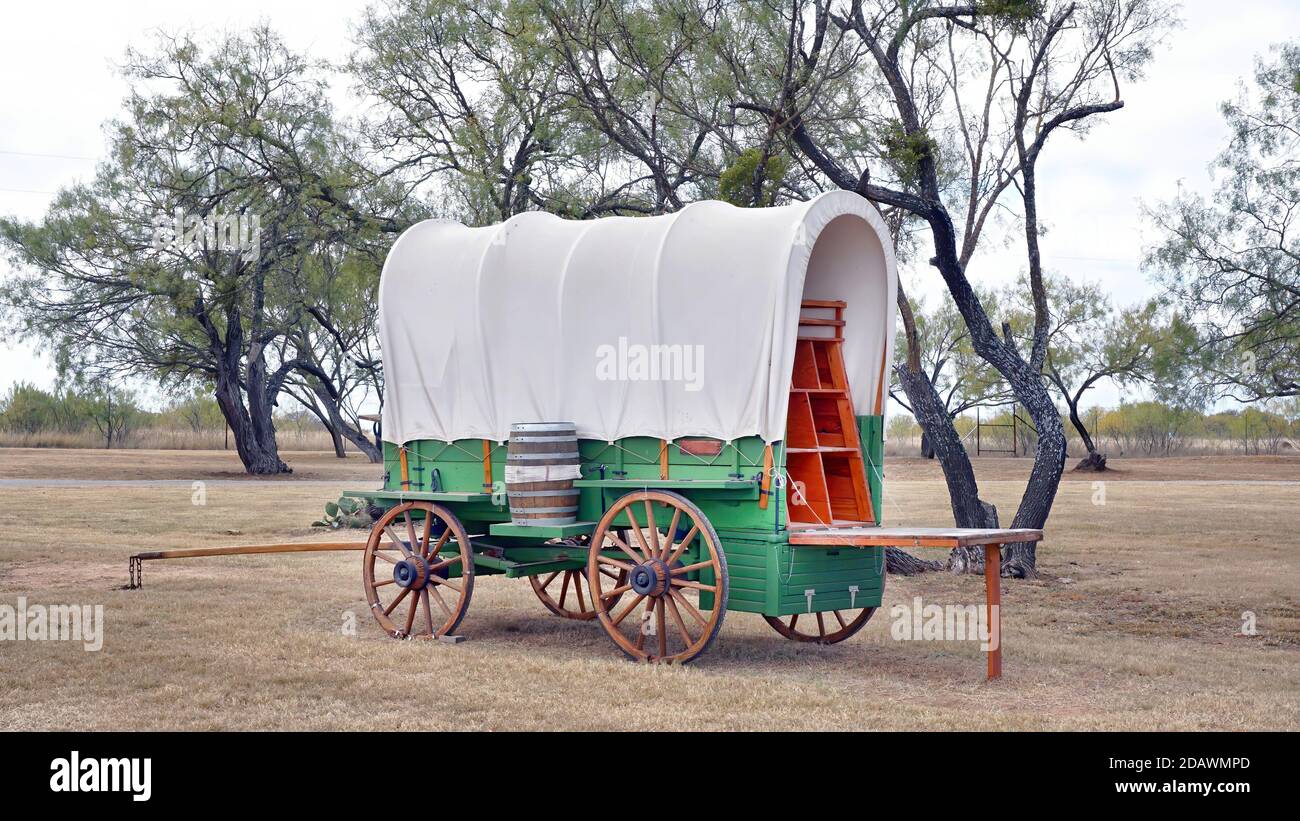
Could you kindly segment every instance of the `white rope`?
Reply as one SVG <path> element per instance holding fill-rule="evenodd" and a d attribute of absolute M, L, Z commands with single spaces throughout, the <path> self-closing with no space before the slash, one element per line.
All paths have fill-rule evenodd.
<path fill-rule="evenodd" d="M 558 481 L 582 478 L 580 466 L 576 464 L 560 465 L 519 465 L 507 464 L 505 468 L 505 481 L 509 484 L 528 482 Z"/>

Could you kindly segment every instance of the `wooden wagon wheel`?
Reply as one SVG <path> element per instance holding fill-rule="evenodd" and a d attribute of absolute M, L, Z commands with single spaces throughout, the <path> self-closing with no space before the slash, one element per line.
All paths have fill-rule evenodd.
<path fill-rule="evenodd" d="M 873 607 L 854 610 L 836 610 L 807 614 L 797 614 L 787 617 L 763 616 L 768 624 L 782 636 L 795 641 L 823 644 L 834 644 L 850 638 L 866 625 L 878 608 Z"/>
<path fill-rule="evenodd" d="M 728 593 L 727 565 L 718 536 L 697 505 L 675 492 L 643 490 L 623 495 L 608 509 L 596 527 L 589 550 L 587 577 L 598 619 L 619 648 L 634 660 L 658 663 L 685 663 L 701 654 L 717 636 L 725 615 Z M 622 514 L 631 526 L 631 541 L 614 533 L 613 521 Z M 707 611 L 700 605 L 700 593 L 713 595 L 713 606 Z M 625 572 L 626 579 L 618 583 L 602 570 Z M 617 599 L 625 594 L 632 598 L 624 605 Z M 699 582 L 687 577 L 699 573 Z"/>
<path fill-rule="evenodd" d="M 569 619 L 586 621 L 596 619 L 596 612 L 591 603 L 591 598 L 586 592 L 585 569 L 574 569 L 530 576 L 529 580 L 534 592 L 545 607 L 554 614 Z M 626 581 L 626 572 L 621 570 L 616 571 L 602 566 L 602 574 L 607 576 L 617 587 Z M 631 536 L 624 536 L 625 541 Z M 579 537 L 588 541 L 587 537 Z"/>
<path fill-rule="evenodd" d="M 473 556 L 469 538 L 457 517 L 445 507 L 427 502 L 405 502 L 392 508 L 382 515 L 372 528 L 363 559 L 363 581 L 371 612 L 384 630 L 395 638 L 428 638 L 450 634 L 460 624 L 466 613 L 472 596 L 474 577 Z M 459 572 L 458 578 L 451 575 L 453 569 Z"/>
<path fill-rule="evenodd" d="M 534 592 L 545 607 L 551 612 L 564 618 L 585 621 L 595 619 L 597 615 L 590 598 L 584 591 L 586 584 L 585 569 L 573 569 L 528 577 Z M 616 587 L 626 582 L 626 571 L 614 571 L 602 565 L 601 571 Z M 616 598 L 611 600 L 611 605 L 616 602 Z"/>

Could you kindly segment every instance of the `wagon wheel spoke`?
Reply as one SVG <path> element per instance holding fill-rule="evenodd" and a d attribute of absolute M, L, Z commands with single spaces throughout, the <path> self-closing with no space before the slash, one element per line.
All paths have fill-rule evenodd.
<path fill-rule="evenodd" d="M 404 629 L 404 634 L 408 636 L 411 634 L 411 631 L 419 604 L 419 596 L 411 596 Z"/>
<path fill-rule="evenodd" d="M 643 617 L 637 628 L 636 635 L 635 647 L 637 651 L 644 651 L 645 640 L 646 636 L 646 631 L 645 627 L 647 623 L 647 619 Z M 651 604 L 646 606 L 650 608 L 654 606 Z"/>
<path fill-rule="evenodd" d="M 418 541 L 414 525 L 414 521 L 410 510 L 407 510 L 404 517 L 410 547 L 412 548 L 412 552 L 419 552 L 422 556 L 423 550 L 423 544 Z"/>
<path fill-rule="evenodd" d="M 683 575 L 690 572 L 706 568 L 714 568 L 714 563 L 710 560 L 673 568 L 670 571 L 673 576 Z"/>
<path fill-rule="evenodd" d="M 612 618 L 612 624 L 617 627 L 620 623 L 621 624 L 628 614 L 635 609 L 646 597 L 642 595 L 638 595 L 636 599 L 630 604 L 617 616 Z"/>
<path fill-rule="evenodd" d="M 601 598 L 605 600 L 615 599 L 631 589 L 631 584 L 623 584 L 607 592 L 600 594 Z"/>
<path fill-rule="evenodd" d="M 408 557 L 412 555 L 411 551 L 408 546 L 397 534 L 394 530 L 391 524 L 387 524 L 383 527 L 392 541 L 401 551 L 404 555 Z"/>
<path fill-rule="evenodd" d="M 433 517 L 426 515 L 423 520 L 424 524 L 423 533 L 420 542 L 420 553 L 427 558 L 431 557 L 432 553 L 427 552 L 430 542 L 432 531 Z"/>
<path fill-rule="evenodd" d="M 664 657 L 668 656 L 667 647 L 667 633 L 665 621 L 665 610 L 664 597 L 656 598 L 655 607 L 655 619 L 659 656 Z"/>
<path fill-rule="evenodd" d="M 644 651 L 646 640 L 650 630 L 653 629 L 653 621 L 658 599 L 657 597 L 645 597 L 645 608 L 639 620 L 639 623 L 635 625 L 637 631 L 636 648 L 639 651 Z"/>
<path fill-rule="evenodd" d="M 409 593 L 411 589 L 407 588 L 403 588 L 401 592 L 396 597 L 383 611 L 385 616 L 389 616 L 392 612 Z"/>
<path fill-rule="evenodd" d="M 573 581 L 577 599 L 578 606 L 580 614 L 585 615 L 587 612 L 586 604 L 584 600 L 581 583 L 581 572 L 576 570 L 572 570 L 568 571 L 573 577 Z"/>
<path fill-rule="evenodd" d="M 451 567 L 451 566 L 459 563 L 465 558 L 461 555 L 457 555 L 441 562 L 431 565 L 430 566 L 430 572 L 435 573 Z"/>
<path fill-rule="evenodd" d="M 446 587 L 459 593 L 463 590 L 459 585 L 438 576 L 432 576 L 429 580 L 431 584 Z"/>
<path fill-rule="evenodd" d="M 425 617 L 425 622 L 428 634 L 432 636 L 435 632 L 431 609 L 430 598 L 427 588 L 420 591 L 420 597 Z"/>
<path fill-rule="evenodd" d="M 671 595 L 665 599 L 673 621 L 678 631 L 682 638 L 683 644 L 688 647 L 695 641 L 682 618 L 681 614 L 675 599 Z"/>
<path fill-rule="evenodd" d="M 626 506 L 624 510 L 630 524 L 635 540 L 641 549 L 642 555 L 636 559 L 639 562 L 652 557 L 652 555 L 646 541 L 644 532 L 636 519 L 631 506 Z"/>
<path fill-rule="evenodd" d="M 602 555 L 598 555 L 596 561 L 601 565 L 616 567 L 624 572 L 629 572 L 636 566 Z M 612 578 L 613 574 L 605 573 Z M 605 572 L 603 568 L 601 572 Z"/>
<path fill-rule="evenodd" d="M 674 576 L 670 581 L 672 586 L 677 587 L 686 588 L 710 592 L 716 592 L 717 588 L 715 586 L 678 578 Z"/>
<path fill-rule="evenodd" d="M 676 533 L 682 513 L 682 508 L 674 508 L 674 512 L 666 533 L 666 537 L 660 557 L 665 560 L 670 566 L 672 562 L 667 560 L 669 553 L 673 548 L 675 544 Z"/>
<path fill-rule="evenodd" d="M 695 524 L 679 544 L 673 554 L 664 562 L 671 567 L 682 555 L 699 533 L 699 526 Z"/>
<path fill-rule="evenodd" d="M 660 537 L 654 515 L 653 506 L 648 499 L 645 502 L 645 511 L 647 519 L 647 525 L 650 535 L 650 543 L 646 545 L 647 549 L 646 558 L 652 558 L 660 556 Z"/>
<path fill-rule="evenodd" d="M 700 611 L 692 605 L 680 593 L 675 590 L 670 590 L 670 597 L 683 609 L 699 624 L 703 626 L 707 625 L 707 621 Z"/>
<path fill-rule="evenodd" d="M 822 612 L 818 611 L 816 617 L 818 626 L 819 636 L 823 638 L 826 636 L 825 621 Z"/>
<path fill-rule="evenodd" d="M 564 575 L 564 579 L 561 588 L 560 597 L 558 602 L 560 607 L 563 608 L 567 597 L 571 578 L 567 571 Z"/>
<path fill-rule="evenodd" d="M 450 529 L 447 529 L 439 538 L 435 544 L 425 555 L 426 559 L 431 560 L 440 553 L 451 535 Z M 426 534 L 426 543 L 427 545 L 428 534 Z"/>
<path fill-rule="evenodd" d="M 432 597 L 438 604 L 445 614 L 449 617 L 452 615 L 452 611 L 448 606 L 436 587 L 427 589 L 431 592 Z"/>
<path fill-rule="evenodd" d="M 613 541 L 615 545 L 629 557 L 634 563 L 638 564 L 642 561 L 644 557 L 640 556 L 627 544 L 620 538 L 612 533 L 607 533 L 607 537 Z"/>
<path fill-rule="evenodd" d="M 844 628 L 848 626 L 839 610 L 834 610 L 836 611 L 832 611 L 841 628 Z"/>

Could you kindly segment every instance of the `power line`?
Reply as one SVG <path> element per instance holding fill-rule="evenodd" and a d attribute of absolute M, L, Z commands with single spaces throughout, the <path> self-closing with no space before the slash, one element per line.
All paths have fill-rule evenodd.
<path fill-rule="evenodd" d="M 0 154 L 22 156 L 49 158 L 65 159 L 89 161 L 95 161 L 97 158 L 85 156 L 60 154 L 31 152 L 0 149 Z"/>
<path fill-rule="evenodd" d="M 1091 261 L 1131 265 L 1135 261 L 1131 259 L 1108 258 L 1102 257 L 1049 254 L 1043 254 L 1044 258 L 1085 261 Z"/>

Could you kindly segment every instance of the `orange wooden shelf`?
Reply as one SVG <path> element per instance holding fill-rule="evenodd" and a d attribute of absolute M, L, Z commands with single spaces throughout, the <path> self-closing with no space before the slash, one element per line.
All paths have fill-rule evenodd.
<path fill-rule="evenodd" d="M 795 487 L 790 498 L 789 514 L 791 523 L 827 524 L 844 522 L 867 523 L 875 521 L 842 350 L 845 302 L 834 300 L 804 300 L 802 309 L 833 312 L 833 318 L 800 316 L 800 325 L 834 329 L 834 336 L 798 338 L 789 401 L 786 441 L 786 470 Z"/>

